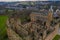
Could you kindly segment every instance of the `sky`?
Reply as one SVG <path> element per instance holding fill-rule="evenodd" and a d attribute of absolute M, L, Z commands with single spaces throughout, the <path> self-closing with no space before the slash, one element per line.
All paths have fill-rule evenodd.
<path fill-rule="evenodd" d="M 0 2 L 10 2 L 21 1 L 38 1 L 36 0 L 0 0 Z M 37 0 L 40 1 L 60 1 L 58 0 Z"/>

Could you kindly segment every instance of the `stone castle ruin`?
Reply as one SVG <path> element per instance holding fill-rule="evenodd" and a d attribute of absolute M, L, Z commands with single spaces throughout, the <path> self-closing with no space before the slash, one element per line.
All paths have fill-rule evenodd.
<path fill-rule="evenodd" d="M 8 34 L 8 38 L 9 38 L 9 40 L 52 40 L 55 36 L 57 34 L 58 31 L 58 28 L 59 28 L 59 20 L 58 19 L 56 19 L 56 16 L 54 18 L 53 11 L 49 10 L 49 12 L 47 13 L 47 16 L 46 15 L 39 12 L 33 12 L 29 14 L 29 16 L 27 16 L 25 18 L 22 18 L 23 16 L 22 17 L 20 13 L 14 13 L 14 14 L 12 14 L 12 16 L 9 17 L 9 19 L 7 20 L 7 34 Z M 23 19 L 23 20 L 20 19 Z M 23 15 L 25 15 L 23 14 Z M 23 21 L 24 20 L 24 21 Z M 23 22 L 22 21 L 23 21 Z"/>

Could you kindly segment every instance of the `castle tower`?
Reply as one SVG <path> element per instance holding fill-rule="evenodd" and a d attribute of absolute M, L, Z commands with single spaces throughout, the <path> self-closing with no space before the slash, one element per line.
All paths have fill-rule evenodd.
<path fill-rule="evenodd" d="M 52 5 L 49 10 L 48 16 L 48 20 L 51 21 L 53 19 L 52 15 L 53 17 L 53 12 Z"/>
<path fill-rule="evenodd" d="M 52 5 L 49 10 L 47 18 L 46 25 L 49 30 L 50 26 L 49 28 L 50 25 L 51 20 L 52 22 L 53 16 L 53 12 Z"/>

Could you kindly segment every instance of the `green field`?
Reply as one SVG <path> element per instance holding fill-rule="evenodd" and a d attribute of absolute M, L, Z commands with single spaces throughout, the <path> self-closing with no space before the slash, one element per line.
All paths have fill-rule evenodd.
<path fill-rule="evenodd" d="M 6 28 L 6 21 L 8 17 L 9 16 L 1 15 L 0 16 L 0 40 L 6 40 L 7 35 Z"/>
<path fill-rule="evenodd" d="M 60 39 L 60 35 L 56 35 L 53 40 L 59 40 Z"/>

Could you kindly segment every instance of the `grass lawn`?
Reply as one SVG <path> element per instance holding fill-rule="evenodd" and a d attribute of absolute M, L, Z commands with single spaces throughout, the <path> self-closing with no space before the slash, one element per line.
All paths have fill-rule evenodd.
<path fill-rule="evenodd" d="M 60 35 L 56 35 L 53 40 L 59 40 L 60 39 Z"/>
<path fill-rule="evenodd" d="M 3 40 L 5 37 L 5 40 L 7 36 L 6 27 L 6 21 L 8 17 L 9 16 L 0 15 L 0 40 Z"/>

